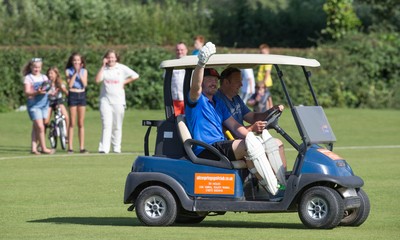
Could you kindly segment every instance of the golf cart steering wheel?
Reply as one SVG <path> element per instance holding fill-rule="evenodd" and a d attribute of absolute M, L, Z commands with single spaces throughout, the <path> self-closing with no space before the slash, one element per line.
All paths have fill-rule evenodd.
<path fill-rule="evenodd" d="M 282 113 L 279 109 L 280 108 L 276 108 L 270 112 L 268 116 L 265 120 L 266 122 L 267 120 L 266 127 L 264 128 L 268 129 L 272 129 L 271 128 L 275 129 L 278 124 L 278 120 Z"/>

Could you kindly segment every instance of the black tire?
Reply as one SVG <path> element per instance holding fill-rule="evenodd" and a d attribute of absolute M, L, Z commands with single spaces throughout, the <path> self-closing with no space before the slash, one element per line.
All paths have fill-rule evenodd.
<path fill-rule="evenodd" d="M 335 227 L 339 224 L 343 217 L 344 213 L 344 205 L 343 200 L 338 192 L 331 188 L 327 187 L 320 186 L 316 186 L 311 188 L 304 192 L 301 198 L 298 213 L 301 220 L 306 227 L 310 228 L 327 229 L 331 229 Z"/>
<path fill-rule="evenodd" d="M 183 209 L 181 209 L 178 213 L 176 218 L 175 223 L 184 224 L 197 224 L 203 221 L 206 217 L 206 215 L 199 215 L 198 213 L 194 212 L 187 211 Z"/>
<path fill-rule="evenodd" d="M 59 122 L 59 128 L 60 136 L 59 134 L 60 140 L 60 144 L 62 149 L 65 150 L 66 148 L 66 124 L 65 120 L 63 120 Z"/>
<path fill-rule="evenodd" d="M 340 223 L 341 226 L 352 226 L 354 227 L 359 226 L 365 222 L 369 215 L 370 211 L 370 202 L 368 197 L 366 193 L 361 189 L 358 192 L 358 196 L 360 197 L 361 203 L 360 207 L 356 209 L 352 209 L 344 211 L 344 216 Z"/>
<path fill-rule="evenodd" d="M 166 189 L 162 187 L 158 186 L 152 186 L 146 188 L 142 190 L 138 197 L 136 201 L 135 208 L 137 217 L 143 224 L 151 226 L 166 226 L 170 225 L 174 223 L 177 216 L 177 206 L 176 201 L 172 193 Z"/>
<path fill-rule="evenodd" d="M 49 137 L 48 137 L 49 139 L 51 148 L 56 149 L 57 145 L 57 139 L 55 127 L 55 122 L 53 121 L 51 121 L 49 131 Z"/>

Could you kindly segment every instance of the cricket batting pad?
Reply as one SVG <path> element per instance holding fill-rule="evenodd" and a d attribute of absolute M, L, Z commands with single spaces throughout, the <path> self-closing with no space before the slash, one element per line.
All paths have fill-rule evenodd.
<path fill-rule="evenodd" d="M 264 148 L 264 150 L 268 157 L 270 163 L 273 169 L 280 184 L 285 185 L 286 187 L 285 171 L 281 157 L 279 151 L 279 147 L 276 141 L 265 128 L 262 133 L 262 140 L 263 138 L 262 144 Z"/>
<path fill-rule="evenodd" d="M 275 195 L 278 190 L 278 183 L 277 179 L 265 154 L 264 149 L 261 143 L 262 139 L 258 138 L 251 132 L 249 132 L 246 137 L 245 142 L 247 149 L 248 157 L 247 159 L 253 162 L 256 169 L 259 174 L 262 178 L 259 182 L 262 185 L 272 194 Z"/>

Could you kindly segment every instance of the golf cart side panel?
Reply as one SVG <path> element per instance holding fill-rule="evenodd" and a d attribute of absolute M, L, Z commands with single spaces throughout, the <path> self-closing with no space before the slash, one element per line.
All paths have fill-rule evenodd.
<path fill-rule="evenodd" d="M 301 174 L 298 178 L 298 182 L 297 182 L 295 187 L 300 191 L 309 187 L 306 186 L 313 185 L 321 185 L 321 183 L 330 183 L 344 187 L 349 188 L 359 188 L 363 186 L 364 182 L 360 177 L 356 176 L 334 176 L 322 174 L 317 174 L 312 173 L 308 174 Z"/>
<path fill-rule="evenodd" d="M 244 212 L 262 213 L 273 212 L 278 212 L 287 211 L 283 204 L 279 202 L 257 201 L 235 200 L 233 201 L 229 199 L 219 198 L 212 198 L 210 199 L 196 199 L 195 202 L 194 211 L 212 211 L 216 212 L 220 211 L 225 212 L 225 211 Z"/>
<path fill-rule="evenodd" d="M 222 196 L 230 198 L 241 198 L 244 196 L 242 178 L 242 170 L 238 169 L 231 169 L 221 168 L 196 164 L 185 158 L 177 159 L 158 157 L 139 156 L 134 163 L 132 170 L 134 172 L 155 172 L 164 174 L 172 178 L 182 186 L 187 195 L 199 197 Z M 196 193 L 195 189 L 196 179 L 195 180 L 196 174 L 206 174 L 210 175 L 205 177 L 211 178 L 216 175 L 219 176 L 227 176 L 233 177 L 232 183 L 234 181 L 232 189 L 231 189 L 233 193 L 227 194 L 206 194 L 205 191 L 202 193 Z M 210 184 L 214 184 L 211 180 Z"/>
<path fill-rule="evenodd" d="M 161 173 L 155 172 L 130 172 L 127 177 L 125 185 L 124 200 L 125 204 L 131 203 L 135 203 L 136 199 L 138 195 L 142 189 L 142 186 L 155 185 L 159 185 L 166 186 L 174 191 L 177 196 L 178 197 L 183 208 L 187 210 L 191 211 L 193 206 L 193 200 L 189 198 L 189 197 L 185 192 L 185 190 L 176 180 L 169 176 Z"/>
<path fill-rule="evenodd" d="M 307 151 L 303 161 L 301 170 L 301 174 L 309 174 L 307 173 L 321 174 L 335 176 L 354 176 L 353 172 L 351 168 L 344 159 L 341 158 L 332 152 L 323 148 L 322 148 L 317 145 L 312 145 Z M 333 157 L 338 157 L 338 158 L 332 159 L 329 154 Z"/>

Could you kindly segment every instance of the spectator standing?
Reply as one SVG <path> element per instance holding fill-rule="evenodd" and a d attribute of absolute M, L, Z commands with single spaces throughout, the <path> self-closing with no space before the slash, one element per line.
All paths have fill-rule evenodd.
<path fill-rule="evenodd" d="M 104 55 L 102 65 L 95 77 L 96 83 L 102 83 L 100 95 L 100 111 L 102 122 L 102 134 L 98 149 L 99 153 L 109 153 L 111 144 L 112 144 L 114 153 L 121 153 L 122 128 L 124 115 L 126 104 L 124 86 L 138 79 L 139 76 L 136 72 L 125 65 L 119 63 L 120 59 L 117 53 L 113 50 L 110 50 Z"/>
<path fill-rule="evenodd" d="M 198 55 L 199 53 L 199 51 L 204 45 L 205 40 L 203 36 L 202 35 L 198 35 L 194 37 L 193 42 L 194 40 L 193 47 L 194 45 L 194 50 L 192 51 L 192 55 Z"/>
<path fill-rule="evenodd" d="M 27 97 L 27 107 L 29 116 L 33 123 L 32 127 L 31 140 L 31 153 L 37 155 L 41 153 L 46 154 L 53 154 L 54 150 L 49 149 L 46 147 L 45 136 L 45 127 L 44 122 L 47 116 L 48 112 L 49 103 L 48 96 L 49 85 L 47 76 L 41 73 L 43 63 L 41 58 L 33 58 L 29 63 L 25 65 L 22 71 L 24 78 L 24 92 Z M 38 151 L 38 141 L 42 150 Z"/>
<path fill-rule="evenodd" d="M 73 153 L 73 142 L 74 128 L 76 124 L 76 118 L 78 118 L 78 135 L 79 139 L 80 153 L 89 153 L 85 148 L 85 134 L 84 123 L 86 107 L 86 92 L 88 71 L 86 69 L 86 63 L 84 58 L 81 54 L 77 53 L 73 53 L 69 58 L 65 70 L 66 77 L 68 84 L 69 89 L 68 100 L 68 104 L 70 112 L 70 119 L 68 135 L 68 153 Z"/>
<path fill-rule="evenodd" d="M 181 70 L 173 70 L 171 82 L 171 88 L 173 103 L 175 116 L 177 116 L 184 113 L 185 108 L 184 104 L 183 87 L 184 78 L 185 74 L 185 70 L 183 69 L 179 69 Z M 187 55 L 188 50 L 186 46 L 183 42 L 181 42 L 176 45 L 176 58 L 178 59 L 183 57 Z"/>
<path fill-rule="evenodd" d="M 258 82 L 256 88 L 256 93 L 252 95 L 252 96 L 247 102 L 248 105 L 253 107 L 254 112 L 265 112 L 268 110 L 267 105 L 268 99 L 271 98 L 270 93 L 266 88 L 264 82 Z"/>
<path fill-rule="evenodd" d="M 267 106 L 266 104 L 267 109 L 269 109 L 273 107 L 273 103 L 272 98 L 270 91 L 270 87 L 272 87 L 273 83 L 271 75 L 272 65 L 261 65 L 259 68 L 257 76 L 257 82 L 264 82 L 265 90 L 269 96 L 267 99 Z M 261 54 L 269 54 L 270 50 L 268 45 L 266 44 L 260 44 L 259 49 Z"/>
<path fill-rule="evenodd" d="M 241 69 L 242 77 L 242 85 L 241 89 L 240 96 L 244 103 L 246 103 L 249 98 L 255 93 L 255 81 L 254 72 L 252 68 L 248 68 L 246 69 Z"/>

